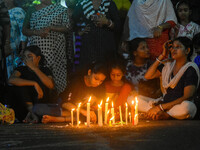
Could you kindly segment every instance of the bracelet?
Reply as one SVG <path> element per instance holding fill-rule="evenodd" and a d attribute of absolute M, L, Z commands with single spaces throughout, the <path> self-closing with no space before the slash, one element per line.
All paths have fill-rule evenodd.
<path fill-rule="evenodd" d="M 112 27 L 113 23 L 111 19 L 110 21 L 109 19 L 110 23 L 108 27 Z"/>
<path fill-rule="evenodd" d="M 156 61 L 159 61 L 157 62 L 162 63 L 162 61 L 157 58 L 156 57 Z"/>
<path fill-rule="evenodd" d="M 159 104 L 160 109 L 163 111 L 164 111 L 164 110 L 161 104 Z"/>

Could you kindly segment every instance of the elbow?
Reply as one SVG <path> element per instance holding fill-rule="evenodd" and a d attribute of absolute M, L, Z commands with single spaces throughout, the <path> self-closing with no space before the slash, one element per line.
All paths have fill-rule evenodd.
<path fill-rule="evenodd" d="M 151 79 L 149 75 L 145 74 L 144 77 L 147 81 L 148 80 Z"/>

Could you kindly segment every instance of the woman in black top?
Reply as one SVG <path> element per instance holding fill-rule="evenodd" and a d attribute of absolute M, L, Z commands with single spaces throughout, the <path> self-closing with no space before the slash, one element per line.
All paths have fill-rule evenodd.
<path fill-rule="evenodd" d="M 23 57 L 23 61 L 25 64 L 25 66 L 21 66 L 15 69 L 14 73 L 11 76 L 8 81 L 9 84 L 13 85 L 10 92 L 12 93 L 10 96 L 11 101 L 11 105 L 14 109 L 15 110 L 17 119 L 22 120 L 23 120 L 27 113 L 25 112 L 29 112 L 27 116 L 24 121 L 27 122 L 31 122 L 30 118 L 34 119 L 31 121 L 37 121 L 37 120 L 36 116 L 32 113 L 32 106 L 34 103 L 41 102 L 46 102 L 47 95 L 47 91 L 54 88 L 54 83 L 52 78 L 51 71 L 46 67 L 44 67 L 45 61 L 45 59 L 41 52 L 40 48 L 37 46 L 29 46 L 24 50 Z"/>
<path fill-rule="evenodd" d="M 64 122 L 69 121 L 71 120 L 70 116 L 70 112 L 73 108 L 77 108 L 78 103 L 82 103 L 80 110 L 80 114 L 84 117 L 86 117 L 87 113 L 85 104 L 86 104 L 90 96 L 92 97 L 91 102 L 91 107 L 95 106 L 94 104 L 99 102 L 101 99 L 105 98 L 105 94 L 103 86 L 101 85 L 104 80 L 105 80 L 107 71 L 106 72 L 105 65 L 101 63 L 93 63 L 86 72 L 78 72 L 72 77 L 68 86 L 64 92 L 61 95 L 63 101 L 62 106 L 62 111 L 61 116 L 58 117 L 49 115 L 44 115 L 42 121 L 43 123 L 54 122 Z M 96 115 L 93 110 L 90 113 L 91 121 L 96 122 Z"/>
<path fill-rule="evenodd" d="M 161 76 L 162 82 L 163 91 L 164 95 L 162 103 L 154 107 L 154 105 L 147 110 L 147 114 L 149 118 L 156 119 L 168 119 L 171 117 L 177 119 L 190 119 L 194 117 L 197 109 L 195 105 L 192 100 L 197 88 L 199 84 L 199 70 L 196 64 L 190 61 L 190 57 L 192 54 L 193 49 L 191 40 L 186 37 L 180 37 L 171 42 L 169 41 L 164 45 L 164 49 L 162 53 L 156 60 L 148 70 L 144 77 L 147 79 L 152 79 Z M 170 52 L 173 61 L 167 62 L 163 65 L 159 65 L 165 57 L 167 57 Z"/>

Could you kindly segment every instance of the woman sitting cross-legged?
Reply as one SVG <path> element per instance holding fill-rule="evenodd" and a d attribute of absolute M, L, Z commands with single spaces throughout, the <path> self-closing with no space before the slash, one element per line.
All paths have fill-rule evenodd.
<path fill-rule="evenodd" d="M 54 83 L 52 78 L 51 71 L 46 67 L 44 67 L 45 61 L 45 59 L 41 52 L 40 48 L 37 46 L 30 46 L 26 48 L 25 49 L 23 55 L 23 61 L 25 64 L 25 66 L 21 66 L 15 69 L 14 73 L 11 76 L 8 81 L 8 83 L 13 85 L 9 87 L 9 95 L 10 103 L 11 107 L 15 110 L 16 117 L 19 121 L 30 122 L 38 122 L 38 120 L 37 116 L 32 113 L 32 110 L 33 104 L 40 102 L 42 103 L 46 102 L 48 103 L 47 99 L 49 91 L 54 88 Z"/>
<path fill-rule="evenodd" d="M 155 103 L 155 99 L 150 99 L 146 97 L 138 97 L 139 101 L 139 111 L 146 112 L 147 117 L 155 120 L 175 118 L 176 119 L 192 119 L 195 115 L 197 109 L 193 101 L 193 97 L 199 84 L 199 70 L 196 64 L 190 61 L 190 57 L 192 54 L 192 49 L 193 51 L 191 40 L 186 37 L 180 37 L 175 39 L 172 43 L 169 41 L 164 44 L 162 53 L 151 66 L 146 73 L 145 76 L 146 79 L 158 78 L 160 75 L 162 79 L 163 93 L 164 93 L 163 100 Z M 173 61 L 167 61 L 163 64 L 163 59 L 168 56 L 169 52 L 171 55 Z"/>

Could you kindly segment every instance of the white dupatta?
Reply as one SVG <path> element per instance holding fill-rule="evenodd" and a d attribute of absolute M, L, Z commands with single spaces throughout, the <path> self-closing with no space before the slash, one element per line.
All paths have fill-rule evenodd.
<path fill-rule="evenodd" d="M 183 75 L 184 73 L 190 66 L 194 68 L 196 71 L 198 78 L 197 88 L 199 85 L 199 69 L 197 65 L 195 63 L 191 62 L 186 63 L 178 72 L 171 80 L 171 75 L 176 62 L 177 61 L 172 61 L 174 62 L 169 62 L 165 63 L 165 65 L 162 70 L 162 85 L 164 90 L 163 91 L 165 95 L 166 93 L 167 88 L 169 88 L 169 87 L 173 89 L 174 88 L 175 88 L 180 79 Z"/>

